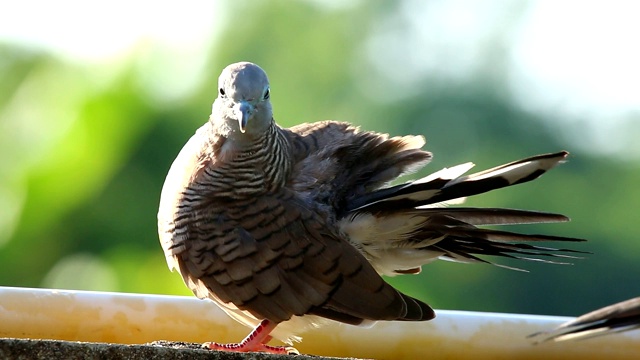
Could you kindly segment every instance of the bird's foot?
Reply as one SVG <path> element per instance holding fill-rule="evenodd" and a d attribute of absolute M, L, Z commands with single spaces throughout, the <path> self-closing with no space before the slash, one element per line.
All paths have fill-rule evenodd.
<path fill-rule="evenodd" d="M 221 344 L 213 342 L 208 342 L 203 344 L 203 347 L 212 350 L 224 351 L 243 352 L 263 352 L 275 354 L 300 355 L 299 351 L 293 347 L 289 346 L 273 346 L 260 343 L 251 343 L 242 341 L 241 343 Z"/>
<path fill-rule="evenodd" d="M 223 344 L 212 342 L 203 343 L 203 347 L 213 350 L 240 352 L 263 352 L 275 354 L 280 354 L 299 355 L 298 350 L 290 346 L 272 346 L 265 344 L 273 338 L 269 335 L 274 328 L 278 325 L 266 319 L 261 321 L 251 333 L 243 340 L 239 343 Z"/>

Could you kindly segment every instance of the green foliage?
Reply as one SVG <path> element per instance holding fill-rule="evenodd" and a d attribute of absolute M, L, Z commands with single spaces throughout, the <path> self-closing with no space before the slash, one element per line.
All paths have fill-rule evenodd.
<path fill-rule="evenodd" d="M 86 289 L 152 293 L 189 294 L 178 275 L 169 273 L 157 238 L 155 218 L 161 186 L 172 160 L 191 134 L 205 121 L 216 90 L 217 75 L 226 64 L 246 59 L 260 64 L 270 75 L 276 120 L 283 126 L 331 118 L 353 122 L 364 128 L 397 134 L 425 134 L 436 159 L 420 175 L 471 160 L 480 168 L 487 168 L 526 156 L 564 149 L 559 127 L 552 127 L 537 115 L 522 111 L 503 94 L 507 92 L 500 78 L 481 77 L 458 84 L 447 84 L 436 75 L 422 79 L 408 94 L 388 102 L 394 86 L 371 86 L 364 48 L 372 27 L 394 12 L 387 3 L 365 2 L 331 11 L 309 2 L 263 1 L 229 4 L 228 12 L 243 25 L 230 22 L 211 49 L 211 59 L 192 95 L 179 101 L 160 104 L 150 101 L 138 84 L 148 74 L 134 63 L 82 66 L 12 46 L 0 47 L 0 231 L 1 286 L 53 286 Z M 529 231 L 587 238 L 591 241 L 573 248 L 595 252 L 574 265 L 518 264 L 532 272 L 522 273 L 481 265 L 466 265 L 438 262 L 425 266 L 421 275 L 390 278 L 389 282 L 439 308 L 523 313 L 576 314 L 638 294 L 640 287 L 629 281 L 630 275 L 640 272 L 637 218 L 640 168 L 591 154 L 574 152 L 569 162 L 534 183 L 490 193 L 469 201 L 469 205 L 526 208 L 565 213 L 574 219 L 573 223 L 523 227 Z"/>

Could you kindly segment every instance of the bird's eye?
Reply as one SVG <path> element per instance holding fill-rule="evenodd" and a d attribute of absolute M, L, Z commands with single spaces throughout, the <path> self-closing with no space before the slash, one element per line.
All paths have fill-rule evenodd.
<path fill-rule="evenodd" d="M 270 92 L 269 88 L 267 88 L 264 94 L 263 99 L 266 100 L 270 98 Z"/>
<path fill-rule="evenodd" d="M 224 96 L 223 97 L 225 96 L 225 92 L 224 88 L 220 88 L 219 91 L 220 96 Z"/>

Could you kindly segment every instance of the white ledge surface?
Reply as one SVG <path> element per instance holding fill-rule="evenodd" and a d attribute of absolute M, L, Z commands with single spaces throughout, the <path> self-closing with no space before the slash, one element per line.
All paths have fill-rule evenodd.
<path fill-rule="evenodd" d="M 635 358 L 640 352 L 640 331 L 631 332 L 572 342 L 534 344 L 525 336 L 539 331 L 551 329 L 570 318 L 560 317 L 439 310 L 435 320 L 427 322 L 380 322 L 369 328 L 355 327 L 338 323 L 305 332 L 303 343 L 294 345 L 303 353 L 328 356 L 388 359 L 456 358 L 461 359 L 594 359 Z M 246 336 L 250 330 L 231 319 L 213 303 L 190 297 L 25 288 L 0 287 L 0 337 L 136 344 L 160 340 L 195 342 L 237 342 Z"/>

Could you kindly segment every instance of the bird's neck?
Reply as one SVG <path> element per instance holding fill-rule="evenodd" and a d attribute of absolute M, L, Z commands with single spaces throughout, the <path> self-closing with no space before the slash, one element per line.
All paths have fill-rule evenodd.
<path fill-rule="evenodd" d="M 226 197 L 239 197 L 254 196 L 262 193 L 273 192 L 285 185 L 289 176 L 292 165 L 292 158 L 290 145 L 286 136 L 276 124 L 272 123 L 270 127 L 259 136 L 253 137 L 244 137 L 232 136 L 219 139 L 214 147 L 214 160 L 210 164 L 211 169 L 209 173 L 218 188 L 216 194 Z"/>

